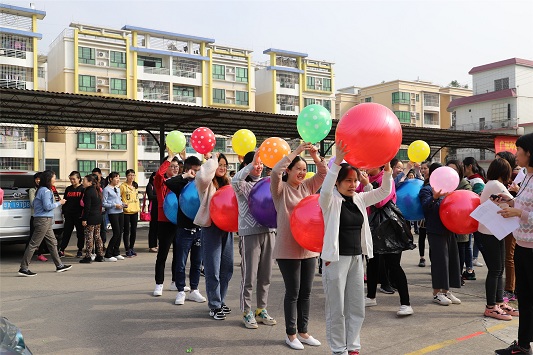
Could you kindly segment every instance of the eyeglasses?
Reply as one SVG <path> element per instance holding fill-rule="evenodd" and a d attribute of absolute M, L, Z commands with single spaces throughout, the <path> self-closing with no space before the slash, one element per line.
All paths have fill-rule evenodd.
<path fill-rule="evenodd" d="M 171 165 L 170 168 L 175 169 L 179 169 L 179 166 L 177 165 Z"/>
<path fill-rule="evenodd" d="M 219 164 L 218 167 L 221 168 L 226 168 L 229 166 L 225 164 Z"/>
<path fill-rule="evenodd" d="M 129 174 L 126 176 L 130 177 L 128 176 L 133 176 L 133 177 L 137 175 L 135 174 Z"/>

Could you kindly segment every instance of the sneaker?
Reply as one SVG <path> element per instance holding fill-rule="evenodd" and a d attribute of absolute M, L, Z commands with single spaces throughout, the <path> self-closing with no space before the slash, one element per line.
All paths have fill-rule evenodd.
<path fill-rule="evenodd" d="M 462 275 L 463 279 L 466 280 L 476 280 L 476 275 L 474 270 L 469 271 L 464 271 Z"/>
<path fill-rule="evenodd" d="M 487 307 L 486 307 L 484 312 L 484 316 L 487 317 L 495 318 L 495 319 L 508 321 L 512 320 L 512 316 L 508 314 L 504 311 L 497 305 L 496 305 L 491 308 Z"/>
<path fill-rule="evenodd" d="M 80 263 L 90 263 L 92 262 L 92 258 L 90 257 L 86 257 L 82 258 L 79 262 Z"/>
<path fill-rule="evenodd" d="M 376 306 L 377 304 L 376 298 L 371 298 L 365 297 L 365 307 L 367 307 Z"/>
<path fill-rule="evenodd" d="M 517 299 L 516 295 L 512 291 L 508 291 L 504 290 L 503 295 L 503 299 L 505 303 L 511 302 L 512 301 L 516 301 Z"/>
<path fill-rule="evenodd" d="M 96 262 L 104 262 L 104 257 L 102 256 L 96 256 L 94 260 Z"/>
<path fill-rule="evenodd" d="M 83 255 L 82 250 L 78 250 L 76 256 L 76 258 L 81 258 Z"/>
<path fill-rule="evenodd" d="M 134 256 L 131 254 L 131 250 L 127 250 L 126 253 L 126 257 L 130 258 Z"/>
<path fill-rule="evenodd" d="M 258 325 L 256 319 L 255 319 L 252 311 L 251 310 L 249 311 L 244 313 L 243 316 L 243 321 L 246 328 L 251 329 L 257 329 L 258 327 Z"/>
<path fill-rule="evenodd" d="M 18 275 L 27 277 L 31 277 L 36 275 L 36 273 L 32 272 L 28 269 L 19 269 L 18 274 Z"/>
<path fill-rule="evenodd" d="M 115 257 L 111 257 L 107 258 L 105 258 L 103 259 L 107 262 L 116 262 L 117 260 L 117 258 Z"/>
<path fill-rule="evenodd" d="M 285 340 L 285 341 L 287 345 L 293 349 L 298 350 L 304 350 L 304 346 L 303 345 L 298 338 L 298 337 L 292 340 L 292 341 L 288 338 L 287 334 Z"/>
<path fill-rule="evenodd" d="M 523 348 L 518 345 L 517 341 L 514 341 L 508 348 L 495 350 L 495 354 L 498 355 L 521 355 L 525 354 L 528 355 L 532 355 L 533 353 L 531 346 L 529 349 Z"/>
<path fill-rule="evenodd" d="M 121 255 L 120 254 L 115 256 L 114 257 L 118 260 L 124 260 L 125 258 Z"/>
<path fill-rule="evenodd" d="M 156 286 L 153 292 L 153 296 L 162 296 L 163 290 L 163 285 L 161 284 L 156 284 Z"/>
<path fill-rule="evenodd" d="M 59 257 L 64 257 L 65 255 L 64 251 L 59 250 L 58 253 Z"/>
<path fill-rule="evenodd" d="M 66 265 L 64 264 L 56 267 L 56 272 L 58 273 L 70 270 L 72 267 L 72 265 Z"/>
<path fill-rule="evenodd" d="M 94 253 L 92 253 L 90 257 L 92 261 L 95 261 L 97 255 Z"/>
<path fill-rule="evenodd" d="M 137 254 L 133 248 L 131 248 L 130 251 L 133 257 L 136 256 L 137 256 Z"/>
<path fill-rule="evenodd" d="M 418 266 L 420 267 L 424 267 L 426 266 L 426 262 L 425 258 L 420 258 L 420 260 Z"/>
<path fill-rule="evenodd" d="M 156 247 L 152 247 L 154 248 L 149 248 L 149 252 L 156 253 L 158 252 L 158 248 Z"/>
<path fill-rule="evenodd" d="M 255 313 L 255 318 L 257 322 L 260 322 L 266 325 L 276 325 L 277 323 L 277 321 L 268 314 L 266 309 L 261 309 L 259 313 L 258 314 L 259 308 Z"/>
<path fill-rule="evenodd" d="M 200 303 L 206 302 L 206 298 L 200 294 L 199 290 L 192 290 L 189 294 L 187 298 L 188 300 Z"/>
<path fill-rule="evenodd" d="M 309 335 L 308 338 L 304 338 L 297 334 L 297 339 L 302 343 L 313 346 L 320 346 L 321 344 L 321 342 L 317 340 L 313 337 Z"/>
<path fill-rule="evenodd" d="M 188 286 L 184 286 L 184 292 L 188 292 L 191 291 L 190 287 Z"/>
<path fill-rule="evenodd" d="M 348 355 L 360 355 L 360 354 L 359 350 L 352 350 L 354 351 L 350 351 L 349 350 Z"/>
<path fill-rule="evenodd" d="M 37 256 L 37 260 L 40 261 L 45 262 L 49 260 L 42 254 Z"/>
<path fill-rule="evenodd" d="M 225 315 L 226 313 L 226 315 L 231 313 L 231 308 L 229 308 L 226 304 L 222 304 L 222 307 L 221 308 L 224 313 Z"/>
<path fill-rule="evenodd" d="M 203 266 L 202 268 L 201 266 L 200 275 L 205 277 L 205 274 Z"/>
<path fill-rule="evenodd" d="M 504 311 L 506 313 L 514 317 L 518 317 L 519 315 L 519 310 L 512 307 L 506 303 L 499 305 L 500 309 Z"/>
<path fill-rule="evenodd" d="M 385 286 L 382 285 L 379 289 L 380 292 L 387 294 L 394 294 L 395 292 L 393 288 L 389 285 L 385 285 Z"/>
<path fill-rule="evenodd" d="M 212 317 L 216 320 L 224 320 L 226 317 L 225 313 L 223 312 L 222 308 L 218 308 L 216 309 L 211 309 L 209 313 L 210 317 Z"/>
<path fill-rule="evenodd" d="M 473 258 L 472 265 L 478 267 L 482 267 L 484 264 L 480 262 L 479 262 L 477 258 L 475 258 L 474 260 Z"/>
<path fill-rule="evenodd" d="M 452 303 L 453 304 L 461 304 L 461 300 L 456 297 L 451 291 L 447 291 L 445 295 Z"/>
<path fill-rule="evenodd" d="M 175 304 L 178 305 L 183 305 L 185 303 L 185 299 L 186 297 L 185 292 L 181 291 L 182 292 L 178 292 L 175 300 Z"/>
<path fill-rule="evenodd" d="M 452 304 L 452 301 L 443 293 L 440 292 L 433 296 L 433 302 L 445 306 Z"/>
<path fill-rule="evenodd" d="M 401 305 L 399 310 L 397 313 L 398 316 L 403 316 L 412 315 L 414 312 L 411 306 L 409 305 Z"/>
<path fill-rule="evenodd" d="M 178 289 L 175 283 L 175 281 L 172 281 L 170 285 L 170 290 L 173 291 L 178 291 Z M 184 292 L 188 292 L 190 291 L 190 287 L 188 286 L 184 286 Z"/>

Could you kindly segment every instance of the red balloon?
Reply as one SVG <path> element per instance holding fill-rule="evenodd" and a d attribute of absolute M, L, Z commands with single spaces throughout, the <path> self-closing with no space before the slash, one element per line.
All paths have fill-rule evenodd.
<path fill-rule="evenodd" d="M 208 128 L 204 127 L 200 127 L 192 132 L 190 143 L 194 150 L 201 154 L 205 154 L 211 152 L 214 148 L 216 143 L 216 139 L 214 133 Z"/>
<path fill-rule="evenodd" d="M 234 190 L 229 184 L 220 188 L 213 196 L 210 202 L 209 210 L 212 220 L 216 226 L 222 230 L 229 232 L 238 232 L 238 205 L 236 196 Z"/>
<path fill-rule="evenodd" d="M 321 252 L 322 250 L 324 237 L 324 221 L 321 209 L 318 202 L 319 196 L 318 194 L 314 194 L 302 199 L 296 206 L 290 216 L 290 224 L 292 233 L 296 241 L 305 249 L 315 252 Z"/>
<path fill-rule="evenodd" d="M 440 202 L 439 215 L 445 227 L 453 233 L 462 234 L 467 234 L 472 233 L 478 230 L 479 222 L 471 217 L 470 215 L 480 204 L 480 198 L 476 193 L 466 190 L 459 190 L 451 193 Z"/>
<path fill-rule="evenodd" d="M 402 129 L 398 118 L 391 110 L 384 106 L 376 103 L 363 103 L 351 108 L 346 112 L 339 122 L 336 129 L 336 142 L 341 141 L 348 146 L 349 152 L 344 158 L 350 165 L 365 169 L 379 167 L 391 161 L 396 155 L 400 147 L 402 140 Z"/>

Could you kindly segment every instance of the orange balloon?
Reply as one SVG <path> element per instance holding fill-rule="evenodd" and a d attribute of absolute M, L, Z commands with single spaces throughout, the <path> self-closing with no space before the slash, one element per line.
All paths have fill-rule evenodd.
<path fill-rule="evenodd" d="M 265 140 L 261 145 L 259 149 L 261 162 L 267 167 L 272 168 L 285 156 L 290 154 L 291 150 L 289 144 L 284 140 L 278 137 L 272 137 Z"/>

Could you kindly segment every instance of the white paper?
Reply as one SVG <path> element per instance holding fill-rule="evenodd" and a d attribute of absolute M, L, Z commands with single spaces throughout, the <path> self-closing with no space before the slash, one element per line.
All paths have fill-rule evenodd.
<path fill-rule="evenodd" d="M 482 224 L 499 240 L 501 240 L 520 227 L 519 219 L 519 217 L 504 218 L 500 214 L 496 213 L 502 209 L 490 200 L 487 200 L 475 209 L 470 215 L 470 216 L 478 221 Z"/>
<path fill-rule="evenodd" d="M 522 183 L 524 178 L 526 177 L 525 168 L 521 168 L 518 173 L 513 182 L 513 183 L 518 184 Z"/>

